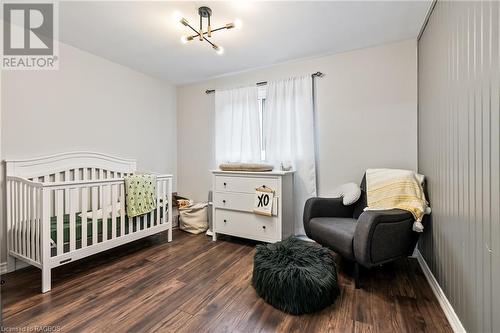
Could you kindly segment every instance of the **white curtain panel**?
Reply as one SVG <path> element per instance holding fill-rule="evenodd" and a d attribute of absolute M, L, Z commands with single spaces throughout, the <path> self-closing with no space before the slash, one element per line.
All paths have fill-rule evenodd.
<path fill-rule="evenodd" d="M 316 175 L 315 160 L 314 127 L 312 80 L 311 75 L 273 82 L 269 82 L 267 87 L 266 106 L 264 114 L 264 122 L 266 142 L 266 159 L 279 168 L 280 164 L 291 165 L 295 171 L 294 178 L 295 235 L 305 235 L 302 219 L 304 206 L 307 199 L 316 195 Z"/>
<path fill-rule="evenodd" d="M 216 90 L 215 95 L 215 122 L 216 160 L 217 164 L 231 162 L 260 162 L 260 148 L 258 98 L 258 87 L 254 85 L 252 86 L 226 90 Z"/>

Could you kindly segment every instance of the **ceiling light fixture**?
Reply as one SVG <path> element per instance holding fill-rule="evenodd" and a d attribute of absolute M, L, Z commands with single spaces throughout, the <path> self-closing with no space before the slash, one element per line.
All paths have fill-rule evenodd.
<path fill-rule="evenodd" d="M 242 27 L 242 22 L 238 19 L 231 23 L 226 24 L 225 26 L 214 29 L 212 29 L 210 21 L 211 23 L 212 10 L 208 7 L 205 6 L 198 8 L 199 20 L 199 30 L 198 30 L 191 26 L 187 19 L 183 17 L 179 18 L 179 22 L 185 26 L 189 27 L 194 33 L 193 35 L 181 37 L 181 42 L 185 44 L 195 39 L 208 42 L 217 54 L 221 55 L 224 53 L 224 49 L 220 46 L 217 45 L 207 38 L 212 38 L 212 33 L 225 29 L 231 29 L 235 28 L 238 29 Z M 206 18 L 208 22 L 206 31 L 203 30 L 203 18 Z"/>

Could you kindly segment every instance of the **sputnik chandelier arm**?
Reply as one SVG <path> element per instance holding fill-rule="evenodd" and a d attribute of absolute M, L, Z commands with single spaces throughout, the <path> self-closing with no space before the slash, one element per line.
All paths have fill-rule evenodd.
<path fill-rule="evenodd" d="M 208 39 L 211 38 L 213 33 L 218 31 L 227 29 L 227 30 L 239 27 L 242 23 L 238 20 L 234 21 L 236 22 L 229 23 L 224 26 L 218 28 L 212 29 L 211 22 L 212 10 L 208 7 L 203 6 L 198 9 L 199 19 L 199 30 L 195 29 L 189 22 L 186 18 L 182 17 L 180 20 L 180 23 L 189 28 L 194 32 L 194 34 L 186 37 L 186 36 L 181 37 L 181 40 L 184 44 L 197 38 L 200 41 L 205 41 L 210 44 L 213 49 L 219 54 L 223 54 L 224 49 Z M 207 19 L 207 29 L 205 32 L 203 29 L 203 18 Z"/>

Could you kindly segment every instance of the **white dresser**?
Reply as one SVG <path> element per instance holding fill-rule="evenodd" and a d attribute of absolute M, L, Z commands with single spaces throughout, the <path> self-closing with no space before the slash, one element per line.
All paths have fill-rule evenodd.
<path fill-rule="evenodd" d="M 215 241 L 218 233 L 267 242 L 274 242 L 279 241 L 293 234 L 294 229 L 293 190 L 293 172 L 274 171 L 270 172 L 253 172 L 223 171 L 218 170 L 212 171 L 213 177 L 213 240 Z M 272 216 L 264 216 L 253 213 L 255 193 L 255 189 L 263 186 L 272 189 L 275 193 Z"/>

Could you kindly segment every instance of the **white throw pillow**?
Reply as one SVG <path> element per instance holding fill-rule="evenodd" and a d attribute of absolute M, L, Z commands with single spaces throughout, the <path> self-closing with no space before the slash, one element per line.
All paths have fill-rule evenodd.
<path fill-rule="evenodd" d="M 349 183 L 342 185 L 333 190 L 332 194 L 332 197 L 341 197 L 343 200 L 343 204 L 345 205 L 349 205 L 353 204 L 360 198 L 361 194 L 361 190 L 358 184 L 354 183 Z"/>

